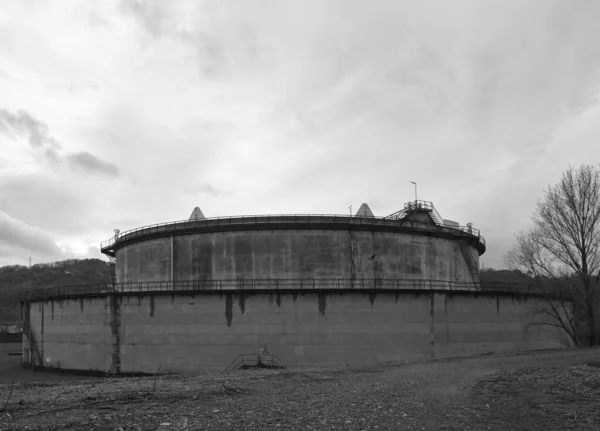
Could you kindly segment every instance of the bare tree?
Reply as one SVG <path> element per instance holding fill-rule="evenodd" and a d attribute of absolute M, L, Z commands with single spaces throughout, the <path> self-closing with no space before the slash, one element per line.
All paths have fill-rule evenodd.
<path fill-rule="evenodd" d="M 509 268 L 522 270 L 533 278 L 540 289 L 546 293 L 547 305 L 552 301 L 562 300 L 563 305 L 560 309 L 562 320 L 552 311 L 547 312 L 549 326 L 557 325 L 566 332 L 575 344 L 579 344 L 580 339 L 577 329 L 577 321 L 581 319 L 587 324 L 590 345 L 596 345 L 595 328 L 595 306 L 598 301 L 598 283 L 600 279 L 600 170 L 597 166 L 583 165 L 578 169 L 569 168 L 556 185 L 549 187 L 543 199 L 539 200 L 533 216 L 534 228 L 528 232 L 522 232 L 516 235 L 516 242 L 504 258 Z"/>
<path fill-rule="evenodd" d="M 573 299 L 575 292 L 562 270 L 554 264 L 552 257 L 541 245 L 539 239 L 539 231 L 533 229 L 527 232 L 519 232 L 516 236 L 515 243 L 505 257 L 505 264 L 512 269 L 517 269 L 526 274 L 528 282 L 533 282 L 541 296 L 534 304 L 533 313 L 535 318 L 525 327 L 526 331 L 539 330 L 546 325 L 558 329 L 560 341 L 569 346 L 580 345 L 580 340 L 577 328 L 577 318 L 579 314 L 576 308 L 579 302 Z"/>

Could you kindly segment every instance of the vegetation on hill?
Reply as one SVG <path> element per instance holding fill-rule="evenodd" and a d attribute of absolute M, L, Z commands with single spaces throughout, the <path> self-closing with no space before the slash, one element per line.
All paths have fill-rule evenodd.
<path fill-rule="evenodd" d="M 17 294 L 32 290 L 58 286 L 85 284 L 105 283 L 110 282 L 109 268 L 106 262 L 99 259 L 86 259 L 82 260 L 70 260 L 34 265 L 30 268 L 22 265 L 13 265 L 0 267 L 0 323 L 9 323 L 16 320 L 16 306 Z"/>
<path fill-rule="evenodd" d="M 492 268 L 488 268 L 480 271 L 480 281 L 483 283 L 531 283 L 533 279 L 520 271 L 516 270 L 496 270 Z"/>

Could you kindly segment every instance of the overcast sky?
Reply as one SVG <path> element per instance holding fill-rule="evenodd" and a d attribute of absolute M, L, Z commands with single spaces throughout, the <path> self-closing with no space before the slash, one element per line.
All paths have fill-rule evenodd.
<path fill-rule="evenodd" d="M 76 257 L 101 257 L 98 244 L 112 235 L 112 230 L 183 219 L 198 205 L 207 217 L 247 214 L 288 213 L 344 214 L 366 201 L 377 216 L 389 215 L 415 196 L 412 181 L 417 182 L 419 198 L 432 201 L 443 217 L 480 228 L 489 246 L 482 260 L 486 267 L 499 267 L 516 231 L 527 228 L 537 199 L 571 165 L 600 162 L 600 1 L 480 1 L 299 1 L 91 1 L 3 0 L 0 4 L 0 264 L 26 264 L 31 253 L 34 263 Z"/>

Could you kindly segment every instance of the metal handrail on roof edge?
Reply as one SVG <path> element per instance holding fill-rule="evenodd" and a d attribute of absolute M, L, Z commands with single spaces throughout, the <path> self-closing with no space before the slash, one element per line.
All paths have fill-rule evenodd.
<path fill-rule="evenodd" d="M 293 215 L 261 215 L 247 216 L 249 215 L 206 218 L 202 219 L 174 221 L 139 227 L 122 232 L 107 240 L 102 242 L 100 247 L 103 252 L 111 249 L 118 241 L 130 240 L 153 233 L 175 232 L 193 228 L 237 226 L 241 225 L 263 223 L 271 224 L 282 223 L 333 223 L 346 224 L 350 223 L 368 225 L 397 226 L 401 218 L 390 218 L 393 216 L 379 217 L 370 217 L 339 215 L 291 214 Z M 479 230 L 470 226 L 449 226 L 436 224 L 439 228 L 449 231 L 458 231 L 476 237 L 485 248 L 486 242 Z M 431 202 L 417 201 L 422 203 L 424 209 L 435 210 Z M 406 204 L 410 208 L 414 201 Z"/>
<path fill-rule="evenodd" d="M 296 279 L 252 279 L 194 280 L 139 282 L 130 282 L 65 286 L 34 290 L 20 294 L 18 298 L 20 302 L 64 298 L 78 298 L 100 296 L 111 294 L 133 294 L 217 292 L 271 291 L 275 292 L 288 291 L 376 291 L 380 290 L 387 291 L 409 292 L 434 291 L 531 294 L 543 294 L 548 292 L 539 289 L 534 284 L 506 283 L 476 283 L 435 280 L 403 279 L 382 279 L 320 278 L 298 278 Z"/>

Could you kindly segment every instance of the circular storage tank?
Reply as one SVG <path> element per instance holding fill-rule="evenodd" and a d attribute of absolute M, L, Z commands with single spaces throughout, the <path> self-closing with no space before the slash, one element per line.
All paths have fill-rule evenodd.
<path fill-rule="evenodd" d="M 189 220 L 145 227 L 117 234 L 101 246 L 104 253 L 116 261 L 116 282 L 108 285 L 64 287 L 29 293 L 20 300 L 24 331 L 24 362 L 41 367 L 114 373 L 187 372 L 222 369 L 259 362 L 291 366 L 312 366 L 356 364 L 560 347 L 553 329 L 544 328 L 532 335 L 523 331 L 532 319 L 526 296 L 507 289 L 480 285 L 478 257 L 485 252 L 485 241 L 476 229 L 442 219 L 430 202 L 408 202 L 403 210 L 386 217 L 374 217 L 365 204 L 356 216 L 322 215 L 283 215 L 232 217 L 206 219 L 197 208 Z"/>
<path fill-rule="evenodd" d="M 404 211 L 386 218 L 312 215 L 231 217 L 211 219 L 193 219 L 188 221 L 147 227 L 123 233 L 103 245 L 103 252 L 116 258 L 116 277 L 118 282 L 165 282 L 231 280 L 294 280 L 305 279 L 374 280 L 383 282 L 391 280 L 430 280 L 460 283 L 478 283 L 479 255 L 485 251 L 485 242 L 476 229 L 436 223 L 435 208 L 428 202 L 408 203 Z"/>

